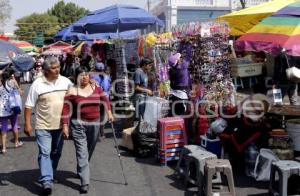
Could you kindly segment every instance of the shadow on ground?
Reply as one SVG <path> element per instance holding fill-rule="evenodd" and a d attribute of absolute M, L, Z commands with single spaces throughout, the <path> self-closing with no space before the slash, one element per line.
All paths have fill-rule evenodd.
<path fill-rule="evenodd" d="M 14 171 L 15 172 L 7 173 L 0 173 L 0 187 L 8 186 L 10 183 L 23 188 L 26 189 L 34 195 L 43 195 L 42 192 L 42 188 L 39 182 L 38 183 L 39 171 L 40 170 L 36 169 L 34 170 Z M 79 185 L 74 183 L 69 180 L 71 178 L 75 178 L 77 177 L 75 173 L 67 171 L 57 171 L 56 174 L 59 183 L 63 185 L 71 188 L 77 190 L 79 190 L 80 186 Z"/>

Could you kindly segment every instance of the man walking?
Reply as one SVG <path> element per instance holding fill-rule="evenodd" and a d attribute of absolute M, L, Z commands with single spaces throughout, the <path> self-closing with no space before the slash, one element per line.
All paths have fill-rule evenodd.
<path fill-rule="evenodd" d="M 39 149 L 38 160 L 40 171 L 40 176 L 39 180 L 43 186 L 44 194 L 51 195 L 53 183 L 53 174 L 57 167 L 62 152 L 63 140 L 60 121 L 61 119 L 61 114 L 63 103 L 65 93 L 72 84 L 70 80 L 63 76 L 59 75 L 60 71 L 60 64 L 58 59 L 54 57 L 50 57 L 44 61 L 43 66 L 44 75 L 35 80 L 30 88 L 25 105 L 25 109 L 24 113 L 25 123 L 24 133 L 29 136 L 30 136 L 33 130 L 31 123 L 32 108 L 35 108 L 36 112 L 36 123 L 35 132 Z"/>

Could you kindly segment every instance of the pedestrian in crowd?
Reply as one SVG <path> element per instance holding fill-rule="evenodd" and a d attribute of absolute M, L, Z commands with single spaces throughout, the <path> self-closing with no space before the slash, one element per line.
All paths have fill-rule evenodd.
<path fill-rule="evenodd" d="M 4 155 L 7 151 L 7 147 L 6 144 L 8 128 L 8 120 L 10 120 L 11 126 L 11 128 L 13 132 L 14 138 L 15 148 L 21 147 L 23 144 L 23 142 L 19 141 L 18 126 L 18 115 L 20 111 L 16 112 L 13 111 L 10 107 L 9 101 L 10 93 L 10 92 L 15 91 L 13 90 L 19 91 L 19 86 L 15 78 L 14 77 L 13 70 L 5 70 L 1 75 L 0 97 L 0 117 L 1 127 L 2 145 L 2 149 L 1 151 Z"/>
<path fill-rule="evenodd" d="M 77 68 L 75 64 L 75 59 L 74 55 L 68 53 L 64 62 L 64 64 L 61 71 L 61 74 L 66 77 L 72 80 L 74 76 L 75 72 L 76 67 Z"/>
<path fill-rule="evenodd" d="M 98 63 L 95 65 L 95 69 L 93 73 L 92 71 L 90 75 L 92 80 L 96 81 L 97 85 L 101 87 L 106 97 L 109 99 L 111 83 L 111 78 L 109 72 L 109 67 L 105 67 L 103 63 Z M 106 114 L 105 113 L 105 109 L 103 104 L 101 104 L 100 107 L 100 123 L 101 121 L 100 128 L 100 136 L 103 137 L 104 135 L 104 123 Z"/>
<path fill-rule="evenodd" d="M 76 87 L 71 87 L 65 97 L 64 108 L 63 106 L 62 114 L 63 134 L 67 139 L 69 136 L 69 124 L 75 146 L 77 162 L 77 172 L 80 178 L 81 182 L 80 193 L 87 193 L 89 188 L 90 180 L 90 173 L 89 162 L 91 158 L 99 136 L 100 114 L 100 101 L 103 101 L 108 115 L 108 119 L 111 123 L 113 121 L 113 117 L 109 100 L 104 93 L 101 87 L 98 87 L 90 78 L 90 74 L 86 67 L 80 67 L 75 70 Z"/>
<path fill-rule="evenodd" d="M 42 70 L 42 66 L 44 62 L 44 58 L 39 58 L 35 64 L 34 70 L 32 71 L 34 71 L 33 76 L 33 80 L 34 80 L 39 77 L 42 76 L 43 76 Z"/>
<path fill-rule="evenodd" d="M 295 66 L 299 66 L 299 64 L 295 63 L 298 61 L 294 60 L 297 58 L 292 58 L 285 55 L 285 54 L 282 53 L 276 57 L 275 60 L 273 83 L 273 89 L 277 88 L 281 89 L 282 95 L 282 99 L 284 98 L 286 94 L 288 95 L 289 99 L 291 105 L 299 105 L 298 98 L 298 84 L 294 82 L 287 79 L 286 70 L 290 67 Z"/>
<path fill-rule="evenodd" d="M 153 65 L 153 61 L 149 59 L 145 58 L 146 59 L 142 59 L 140 63 L 140 68 L 137 68 L 134 74 L 133 78 L 135 86 L 135 89 L 134 102 L 138 118 L 143 117 L 145 110 L 145 105 L 146 97 L 148 96 L 152 96 L 153 94 L 152 89 L 151 91 L 148 87 L 148 79 L 147 72 L 148 74 L 151 70 Z"/>
<path fill-rule="evenodd" d="M 48 57 L 44 62 L 42 67 L 43 69 L 44 75 L 35 80 L 29 90 L 28 96 L 25 105 L 25 110 L 24 114 L 25 120 L 25 126 L 24 133 L 30 136 L 33 130 L 32 128 L 31 121 L 32 110 L 35 106 L 36 112 L 36 118 L 35 133 L 39 150 L 38 160 L 40 171 L 40 176 L 39 180 L 43 186 L 44 194 L 51 194 L 52 190 L 54 175 L 58 165 L 59 159 L 60 159 L 63 145 L 63 139 L 60 120 L 61 120 L 61 111 L 63 107 L 63 102 L 65 94 L 72 84 L 70 80 L 65 77 L 60 75 L 60 65 L 59 60 L 55 57 Z"/>

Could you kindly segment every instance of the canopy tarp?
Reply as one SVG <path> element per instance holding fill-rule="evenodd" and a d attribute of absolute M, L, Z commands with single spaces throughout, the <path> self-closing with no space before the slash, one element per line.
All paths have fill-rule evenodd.
<path fill-rule="evenodd" d="M 231 29 L 231 35 L 235 36 L 239 36 L 244 34 L 263 19 L 271 15 L 286 6 L 290 4 L 299 1 L 297 0 L 274 0 L 269 2 L 268 2 L 255 6 L 254 6 L 234 12 L 231 13 L 217 18 L 218 21 L 226 21 L 229 25 Z"/>
<path fill-rule="evenodd" d="M 121 32 L 131 30 L 147 28 L 149 26 L 153 25 L 164 26 L 163 22 L 155 16 L 143 9 L 135 6 L 129 5 L 114 5 L 102 9 L 91 12 L 88 15 L 84 16 L 74 23 L 72 24 L 74 33 L 75 32 L 92 34 L 96 33 Z"/>
<path fill-rule="evenodd" d="M 137 38 L 140 34 L 140 30 L 131 30 L 118 33 L 106 33 L 86 34 L 73 32 L 71 31 L 73 27 L 71 26 L 69 26 L 64 28 L 55 35 L 54 38 L 55 40 L 72 41 L 70 40 L 77 41 L 90 41 L 102 39 L 119 39 L 117 38 L 124 39 L 133 39 Z"/>

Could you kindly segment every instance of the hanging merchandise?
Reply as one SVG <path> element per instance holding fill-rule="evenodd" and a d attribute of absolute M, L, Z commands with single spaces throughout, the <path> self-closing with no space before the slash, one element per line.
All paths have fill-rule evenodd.
<path fill-rule="evenodd" d="M 156 33 L 151 32 L 153 33 L 149 33 L 146 37 L 146 40 L 145 40 L 148 47 L 150 47 L 154 46 L 155 42 L 156 44 L 157 38 L 155 34 Z"/>
<path fill-rule="evenodd" d="M 209 22 L 207 23 L 202 23 L 200 28 L 197 29 L 201 31 L 196 35 L 194 35 L 191 39 L 193 47 L 193 57 L 189 67 L 191 78 L 193 83 L 201 83 L 204 87 L 206 92 L 203 98 L 205 100 L 214 101 L 221 104 L 226 105 L 235 105 L 234 100 L 234 86 L 230 75 L 229 66 L 230 62 L 229 58 L 230 52 L 230 46 L 228 40 L 229 30 L 227 25 L 222 23 L 217 23 Z"/>
<path fill-rule="evenodd" d="M 172 48 L 169 50 L 180 52 L 184 60 L 190 53 L 192 54 L 189 63 L 188 68 L 192 86 L 194 87 L 190 94 L 191 98 L 195 104 L 195 106 L 199 106 L 198 110 L 200 115 L 198 119 L 198 133 L 196 133 L 195 141 L 197 142 L 201 135 L 205 134 L 213 121 L 219 115 L 218 110 L 236 105 L 235 100 L 235 91 L 231 76 L 229 67 L 230 61 L 230 47 L 228 39 L 229 33 L 228 25 L 224 23 L 207 22 L 205 23 L 192 23 L 180 25 L 173 28 L 173 34 L 177 39 L 173 38 L 172 43 Z M 200 101 L 200 105 L 196 103 Z"/>
<path fill-rule="evenodd" d="M 138 53 L 139 57 L 143 57 L 145 54 L 144 48 L 145 46 L 145 40 L 143 36 L 141 36 L 138 41 Z"/>
<path fill-rule="evenodd" d="M 129 81 L 128 77 L 128 73 L 126 64 L 125 53 L 125 49 L 123 44 L 121 43 L 117 44 L 115 44 L 114 55 L 115 53 L 116 69 L 116 73 L 118 81 L 116 85 L 116 89 L 115 89 L 118 94 L 123 96 L 125 98 L 129 98 L 131 90 Z"/>
<path fill-rule="evenodd" d="M 139 62 L 138 45 L 137 41 L 135 40 L 126 40 L 124 44 L 125 51 L 126 55 L 125 56 L 127 65 L 128 63 L 131 64 L 138 64 Z"/>

